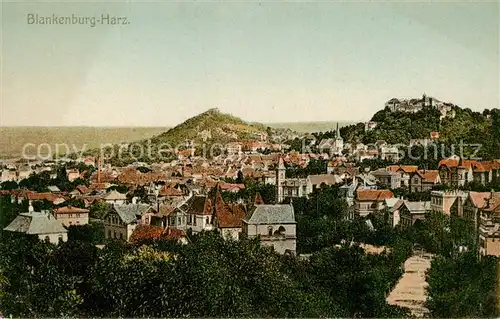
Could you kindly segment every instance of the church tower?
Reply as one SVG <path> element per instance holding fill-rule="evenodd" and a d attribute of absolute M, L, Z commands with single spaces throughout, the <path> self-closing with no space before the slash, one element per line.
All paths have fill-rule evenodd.
<path fill-rule="evenodd" d="M 284 194 L 283 185 L 285 181 L 286 176 L 285 178 L 286 169 L 282 156 L 280 156 L 279 159 L 278 165 L 276 171 L 276 200 L 277 204 L 281 203 L 284 199 Z"/>
<path fill-rule="evenodd" d="M 336 133 L 335 146 L 335 154 L 338 155 L 342 155 L 343 145 L 344 147 L 342 136 L 341 138 L 339 127 L 338 121 L 337 123 Z"/>

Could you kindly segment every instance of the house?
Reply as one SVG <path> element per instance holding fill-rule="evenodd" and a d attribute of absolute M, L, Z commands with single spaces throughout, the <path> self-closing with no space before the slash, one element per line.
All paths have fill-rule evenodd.
<path fill-rule="evenodd" d="M 496 197 L 489 199 L 485 207 L 480 210 L 479 229 L 479 251 L 481 255 L 490 255 L 500 257 L 500 197 Z"/>
<path fill-rule="evenodd" d="M 20 213 L 8 226 L 4 228 L 4 231 L 17 232 L 29 235 L 37 236 L 40 240 L 44 240 L 54 244 L 67 241 L 67 230 L 62 226 L 64 225 L 47 211 L 37 212 L 30 212 Z"/>
<path fill-rule="evenodd" d="M 356 216 L 364 217 L 372 213 L 377 213 L 381 211 L 385 208 L 385 200 L 389 198 L 394 198 L 394 194 L 389 190 L 364 190 L 358 189 L 356 193 L 355 205 L 355 209 L 354 211 Z"/>
<path fill-rule="evenodd" d="M 455 201 L 457 197 L 461 197 L 463 201 L 467 197 L 468 193 L 463 191 L 455 190 L 450 191 L 431 191 L 431 211 L 441 212 L 447 215 L 451 215 L 451 209 L 450 211 L 452 205 Z"/>
<path fill-rule="evenodd" d="M 385 169 L 380 169 L 371 173 L 374 175 L 382 187 L 390 189 L 396 189 L 401 187 L 401 178 L 400 174 L 394 172 L 388 171 Z"/>
<path fill-rule="evenodd" d="M 498 197 L 500 197 L 500 193 L 486 192 L 473 192 L 471 191 L 465 199 L 458 197 L 452 205 L 450 209 L 450 214 L 454 216 L 458 216 L 463 218 L 471 223 L 477 235 L 479 233 L 479 229 L 480 211 L 487 206 L 489 201 Z"/>
<path fill-rule="evenodd" d="M 375 149 L 372 149 L 368 150 L 358 150 L 354 153 L 355 159 L 358 162 L 362 162 L 365 160 L 374 159 L 378 157 L 379 155 L 379 151 Z"/>
<path fill-rule="evenodd" d="M 412 173 L 414 173 L 418 170 L 418 166 L 406 165 L 393 165 L 386 167 L 386 170 L 392 172 L 399 173 L 401 177 L 401 187 L 409 187 L 409 181 Z"/>
<path fill-rule="evenodd" d="M 440 183 L 440 176 L 438 170 L 419 170 L 410 174 L 411 178 L 410 179 L 409 188 L 410 192 L 426 192 L 432 190 L 432 188 Z"/>
<path fill-rule="evenodd" d="M 444 159 L 439 162 L 438 167 L 443 184 L 453 187 L 463 186 L 467 183 L 475 182 L 484 185 L 492 181 L 494 176 L 498 174 L 498 166 L 495 161 L 483 162 L 472 160 L 466 160 L 456 156 L 454 156 L 447 159 Z"/>
<path fill-rule="evenodd" d="M 172 210 L 165 218 L 164 226 L 185 230 L 191 229 L 195 233 L 205 230 L 212 230 L 213 226 L 212 222 L 213 212 L 212 200 L 206 195 L 193 195 L 183 203 Z"/>
<path fill-rule="evenodd" d="M 71 182 L 72 182 L 81 177 L 79 172 L 78 169 L 67 169 L 66 171 L 67 179 Z"/>
<path fill-rule="evenodd" d="M 244 237 L 251 238 L 259 237 L 263 246 L 273 247 L 275 251 L 281 254 L 288 252 L 296 254 L 296 223 L 293 206 L 284 204 L 278 205 L 255 205 L 243 220 L 243 224 L 242 233 Z"/>
<path fill-rule="evenodd" d="M 386 160 L 395 162 L 399 161 L 399 156 L 400 156 L 398 148 L 394 146 L 382 146 L 380 149 L 380 157 L 382 160 Z"/>
<path fill-rule="evenodd" d="M 107 202 L 107 203 L 121 205 L 125 204 L 127 199 L 126 194 L 119 193 L 118 191 L 114 190 L 112 190 L 112 191 L 103 196 L 103 200 Z"/>
<path fill-rule="evenodd" d="M 342 180 L 338 177 L 340 176 L 329 174 L 319 174 L 317 175 L 308 175 L 307 180 L 306 194 L 308 194 L 312 193 L 315 189 L 320 188 L 322 184 L 328 185 L 329 186 L 337 184 L 342 182 Z"/>
<path fill-rule="evenodd" d="M 55 193 L 61 192 L 61 191 L 57 186 L 53 185 L 54 186 L 48 186 L 47 188 L 50 192 Z"/>
<path fill-rule="evenodd" d="M 349 207 L 353 206 L 356 192 L 356 190 L 358 187 L 358 182 L 356 178 L 352 178 L 354 179 L 350 182 L 352 183 L 347 183 L 339 188 L 339 197 L 345 199 Z M 354 216 L 350 216 L 352 220 Z"/>
<path fill-rule="evenodd" d="M 89 210 L 71 206 L 63 206 L 53 210 L 53 214 L 56 219 L 60 221 L 64 226 L 68 227 L 72 225 L 84 225 L 88 224 L 89 220 Z"/>
<path fill-rule="evenodd" d="M 227 204 L 224 202 L 220 193 L 220 189 L 218 189 L 215 196 L 213 217 L 212 221 L 215 228 L 219 230 L 225 239 L 231 238 L 235 240 L 239 239 L 240 233 L 242 230 L 242 220 L 246 214 L 245 207 L 240 204 Z"/>
<path fill-rule="evenodd" d="M 388 214 L 388 218 L 387 220 L 390 226 L 395 227 L 399 224 L 400 220 L 400 209 L 404 203 L 404 201 L 398 198 L 389 198 L 385 200 L 385 210 L 386 210 Z"/>
<path fill-rule="evenodd" d="M 403 228 L 407 228 L 412 226 L 417 220 L 425 220 L 425 214 L 429 211 L 431 207 L 431 202 L 427 201 L 416 202 L 404 201 L 403 205 L 399 209 L 400 223 Z"/>
<path fill-rule="evenodd" d="M 142 204 L 127 204 L 125 205 L 113 205 L 108 213 L 106 213 L 103 218 L 105 235 L 105 238 L 110 239 L 119 239 L 128 241 L 134 230 L 137 226 L 144 223 L 143 219 L 143 215 L 152 214 L 152 208 L 150 205 Z"/>
<path fill-rule="evenodd" d="M 369 122 L 365 122 L 365 132 L 371 131 L 377 127 L 377 122 L 371 121 Z"/>
<path fill-rule="evenodd" d="M 173 210 L 166 220 L 166 225 L 173 228 L 184 230 L 190 229 L 195 233 L 207 230 L 218 229 L 224 238 L 229 238 L 238 239 L 242 226 L 242 220 L 246 214 L 245 207 L 241 204 L 229 204 L 222 200 L 220 183 L 215 188 L 213 195 L 195 195 L 191 197 L 184 203 Z"/>

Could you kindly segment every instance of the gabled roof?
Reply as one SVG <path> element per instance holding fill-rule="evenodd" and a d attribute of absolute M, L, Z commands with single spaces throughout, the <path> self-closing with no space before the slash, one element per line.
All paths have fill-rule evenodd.
<path fill-rule="evenodd" d="M 323 183 L 327 185 L 333 185 L 342 181 L 337 178 L 337 176 L 330 174 L 320 174 L 318 175 L 309 175 L 308 178 L 312 185 L 320 185 Z"/>
<path fill-rule="evenodd" d="M 454 167 L 458 167 L 459 163 L 459 159 L 453 158 L 449 158 L 445 159 L 442 159 L 438 164 L 438 168 L 445 167 L 449 167 L 447 168 Z"/>
<path fill-rule="evenodd" d="M 258 192 L 256 192 L 253 204 L 256 205 L 261 205 L 265 204 L 265 203 L 260 193 Z"/>
<path fill-rule="evenodd" d="M 251 224 L 294 224 L 296 223 L 293 206 L 286 204 L 282 204 L 278 205 L 258 205 L 254 207 L 244 219 L 244 222 Z"/>
<path fill-rule="evenodd" d="M 393 198 L 394 196 L 393 192 L 389 190 L 358 190 L 357 193 L 357 199 L 361 201 L 382 201 L 389 198 Z"/>
<path fill-rule="evenodd" d="M 89 211 L 88 209 L 84 209 L 76 207 L 74 207 L 70 205 L 66 206 L 65 206 L 57 208 L 54 211 L 54 213 L 58 214 L 75 213 L 88 213 Z"/>
<path fill-rule="evenodd" d="M 4 228 L 5 231 L 20 232 L 32 235 L 66 233 L 67 231 L 63 226 L 61 222 L 56 219 L 50 214 L 46 212 L 28 212 L 19 214 L 8 226 Z"/>
<path fill-rule="evenodd" d="M 420 214 L 424 213 L 429 210 L 430 210 L 431 205 L 430 207 L 431 202 L 429 201 L 422 201 L 416 202 L 404 201 L 404 202 L 403 206 L 407 208 L 410 213 L 415 214 Z"/>
<path fill-rule="evenodd" d="M 113 190 L 104 196 L 103 199 L 108 200 L 126 200 L 126 195 L 118 192 L 119 191 Z"/>
<path fill-rule="evenodd" d="M 474 206 L 477 208 L 482 208 L 486 206 L 488 202 L 488 198 L 489 200 L 493 194 L 489 192 L 471 192 L 473 191 L 469 192 L 469 198 Z"/>
<path fill-rule="evenodd" d="M 415 173 L 417 174 L 421 177 L 423 181 L 431 183 L 435 183 L 438 180 L 439 176 L 439 171 L 437 170 L 420 170 Z"/>
<path fill-rule="evenodd" d="M 126 204 L 124 205 L 113 205 L 112 210 L 116 212 L 124 223 L 127 224 L 134 222 L 139 218 L 151 208 L 151 206 L 146 204 Z"/>

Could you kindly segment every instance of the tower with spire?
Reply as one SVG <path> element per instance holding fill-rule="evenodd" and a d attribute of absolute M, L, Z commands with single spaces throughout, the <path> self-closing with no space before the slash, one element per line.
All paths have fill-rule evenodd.
<path fill-rule="evenodd" d="M 286 174 L 286 169 L 282 156 L 280 155 L 277 168 L 276 171 L 276 201 L 277 203 L 281 203 L 284 199 L 283 183 L 285 182 Z"/>
<path fill-rule="evenodd" d="M 335 154 L 338 155 L 342 155 L 342 151 L 344 146 L 344 143 L 342 138 L 340 134 L 339 125 L 338 121 L 337 123 L 336 130 L 336 138 L 334 144 Z"/>

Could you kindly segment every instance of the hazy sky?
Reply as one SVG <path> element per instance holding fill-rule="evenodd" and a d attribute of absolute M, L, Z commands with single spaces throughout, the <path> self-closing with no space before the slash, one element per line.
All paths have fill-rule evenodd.
<path fill-rule="evenodd" d="M 335 2 L 284 3 L 256 2 L 125 2 L 86 3 L 44 2 L 15 3 L 3 1 L 0 5 L 2 12 L 2 62 L 1 126 L 32 125 L 52 126 L 67 125 L 112 126 L 172 126 L 213 106 L 249 121 L 270 122 L 367 120 L 391 97 L 418 97 L 423 93 L 476 110 L 499 107 L 499 3 L 442 2 L 438 3 L 368 2 L 349 3 Z M 101 19 L 102 15 L 127 17 L 129 25 L 50 25 L 28 24 L 28 14 L 88 17 Z"/>

